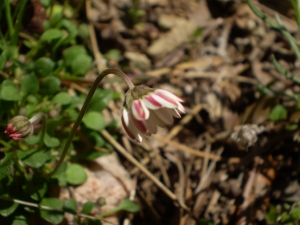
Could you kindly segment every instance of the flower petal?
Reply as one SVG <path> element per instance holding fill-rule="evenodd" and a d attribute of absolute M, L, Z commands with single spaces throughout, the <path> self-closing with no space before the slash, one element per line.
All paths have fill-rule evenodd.
<path fill-rule="evenodd" d="M 176 102 L 183 102 L 185 101 L 174 94 L 168 91 L 161 89 L 156 89 L 155 92 L 157 94 L 161 97 L 167 100 L 168 99 L 170 99 Z"/>
<path fill-rule="evenodd" d="M 140 133 L 139 133 L 137 129 L 132 123 L 129 119 L 129 114 L 126 109 L 123 109 L 123 114 L 121 118 L 122 124 L 125 131 L 129 138 L 133 141 L 137 143 L 140 143 L 142 141 L 142 137 Z"/>
<path fill-rule="evenodd" d="M 166 127 L 164 122 L 156 115 L 155 111 L 151 111 L 153 110 L 149 111 L 152 113 L 150 113 L 151 117 L 151 121 L 154 121 L 157 126 L 164 128 Z"/>
<path fill-rule="evenodd" d="M 177 102 L 174 101 L 169 99 L 170 100 L 167 100 L 164 98 L 155 93 L 154 92 L 151 96 L 152 98 L 160 104 L 161 104 L 161 107 L 158 108 L 162 108 L 164 107 L 168 108 L 174 108 L 178 107 Z M 155 109 L 159 109 L 157 108 L 152 108 Z"/>
<path fill-rule="evenodd" d="M 163 106 L 163 104 L 158 101 L 160 100 L 157 100 L 158 96 L 153 95 L 155 94 L 152 94 L 144 96 L 142 100 L 147 108 L 155 110 L 155 109 L 162 108 Z"/>
<path fill-rule="evenodd" d="M 185 113 L 185 109 L 183 105 L 179 102 L 178 103 L 178 110 L 183 113 Z"/>
<path fill-rule="evenodd" d="M 181 118 L 181 116 L 179 112 L 178 113 L 177 109 L 168 109 L 168 110 L 172 115 L 173 117 L 177 118 Z"/>
<path fill-rule="evenodd" d="M 157 124 L 156 120 L 157 121 L 154 115 L 155 115 L 152 110 L 150 110 L 150 114 L 149 119 L 145 121 L 146 124 L 149 132 L 152 134 L 156 134 L 157 132 Z"/>
<path fill-rule="evenodd" d="M 137 129 L 144 134 L 148 136 L 151 136 L 151 132 L 150 134 L 147 128 L 147 125 L 145 121 L 140 121 L 136 119 L 135 118 L 130 112 L 129 115 L 130 122 L 132 122 Z"/>
<path fill-rule="evenodd" d="M 147 120 L 149 118 L 149 114 L 150 114 L 148 109 L 145 105 L 141 99 L 136 99 L 138 100 L 134 100 L 132 104 L 132 112 L 134 116 L 137 120 Z"/>
<path fill-rule="evenodd" d="M 162 108 L 154 111 L 155 113 L 164 123 L 169 125 L 173 123 L 173 119 L 172 115 L 168 110 L 167 108 Z"/>

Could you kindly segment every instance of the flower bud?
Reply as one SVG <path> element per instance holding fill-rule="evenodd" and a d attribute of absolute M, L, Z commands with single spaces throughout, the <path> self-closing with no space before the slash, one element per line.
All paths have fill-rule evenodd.
<path fill-rule="evenodd" d="M 8 124 L 7 129 L 6 127 L 5 133 L 8 133 L 10 137 L 14 139 L 15 140 L 23 140 L 32 135 L 33 131 L 33 126 L 29 119 L 25 118 L 27 117 L 21 116 L 20 115 L 12 118 Z"/>

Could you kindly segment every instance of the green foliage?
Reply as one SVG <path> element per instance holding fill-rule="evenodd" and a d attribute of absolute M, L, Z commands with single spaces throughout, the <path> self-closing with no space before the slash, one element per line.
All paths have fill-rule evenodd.
<path fill-rule="evenodd" d="M 49 222 L 54 224 L 58 224 L 62 221 L 64 217 L 63 210 L 63 204 L 59 199 L 55 198 L 43 198 L 40 204 L 42 206 L 50 208 L 54 210 L 48 210 L 41 208 L 40 209 L 40 214 L 42 218 Z"/>
<path fill-rule="evenodd" d="M 269 119 L 273 121 L 277 121 L 286 119 L 287 115 L 287 111 L 285 107 L 281 105 L 276 105 L 271 111 L 269 115 Z"/>
<path fill-rule="evenodd" d="M 66 171 L 66 178 L 68 183 L 72 185 L 79 185 L 85 182 L 87 178 L 87 175 L 83 168 L 83 167 L 78 164 L 72 164 L 70 165 L 69 165 Z"/>
<path fill-rule="evenodd" d="M 30 118 L 41 112 L 45 114 L 48 119 L 39 120 L 34 123 L 35 129 L 34 135 L 23 141 L 16 141 L 9 139 L 8 135 L 1 132 L 1 143 L 4 150 L 0 157 L 0 221 L 4 218 L 14 225 L 28 225 L 27 218 L 32 217 L 33 213 L 52 224 L 58 224 L 63 220 L 65 211 L 78 217 L 77 201 L 71 198 L 63 202 L 52 195 L 53 186 L 80 185 L 86 181 L 87 175 L 79 160 L 89 160 L 108 154 L 89 148 L 94 145 L 112 150 L 112 148 L 99 133 L 106 125 L 101 112 L 117 94 L 108 90 L 98 89 L 80 126 L 84 141 L 82 145 L 80 136 L 75 136 L 67 153 L 66 160 L 55 174 L 49 177 L 43 175 L 52 170 L 67 140 L 68 135 L 86 96 L 72 87 L 73 82 L 80 86 L 86 83 L 85 75 L 90 70 L 96 69 L 92 66 L 93 59 L 86 40 L 89 36 L 89 28 L 87 24 L 83 23 L 78 24 L 76 20 L 76 11 L 68 4 L 60 5 L 58 1 L 40 0 L 41 4 L 46 7 L 49 19 L 41 22 L 44 26 L 44 32 L 38 34 L 25 31 L 26 37 L 19 35 L 22 20 L 26 7 L 26 0 L 12 1 L 0 1 L 0 21 L 2 25 L 0 33 L 0 68 L 1 72 L 0 83 L 0 116 L 3 132 L 8 121 L 13 117 L 21 113 Z M 87 201 L 82 210 L 82 214 L 90 214 L 96 203 Z M 77 224 L 100 225 L 99 218 L 83 220 Z M 121 59 L 119 52 L 114 52 L 117 61 Z M 90 141 L 91 145 L 85 147 L 86 141 Z M 78 149 L 78 146 L 84 146 L 84 149 Z M 26 201 L 29 205 L 25 206 Z"/>
<path fill-rule="evenodd" d="M 288 225 L 299 224 L 300 220 L 300 202 L 298 202 L 293 205 L 285 204 L 281 206 L 282 205 L 279 205 L 276 207 L 272 205 L 270 207 L 268 213 L 266 217 L 268 224 L 281 224 Z"/>

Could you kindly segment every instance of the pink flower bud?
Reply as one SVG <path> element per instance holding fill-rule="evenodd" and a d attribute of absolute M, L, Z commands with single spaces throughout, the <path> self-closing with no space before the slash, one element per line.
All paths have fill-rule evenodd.
<path fill-rule="evenodd" d="M 5 133 L 8 133 L 10 137 L 14 139 L 15 140 L 23 140 L 32 135 L 33 131 L 33 126 L 31 122 L 26 117 L 22 116 L 16 116 L 12 118 L 8 124 L 7 129 L 6 127 Z"/>
<path fill-rule="evenodd" d="M 142 86 L 137 86 L 127 92 L 125 98 L 122 114 L 122 124 L 128 136 L 135 142 L 141 143 L 144 135 L 149 136 L 157 132 L 157 126 L 164 127 L 173 123 L 173 117 L 179 118 L 181 117 L 180 113 L 185 113 L 185 109 L 181 103 L 183 100 L 170 92 L 160 89 L 154 89 L 141 85 Z"/>

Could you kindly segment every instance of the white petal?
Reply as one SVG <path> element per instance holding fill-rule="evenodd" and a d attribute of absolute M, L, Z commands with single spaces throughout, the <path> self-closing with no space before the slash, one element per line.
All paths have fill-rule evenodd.
<path fill-rule="evenodd" d="M 129 122 L 129 115 L 127 110 L 123 108 L 123 116 L 124 122 L 128 128 Z"/>
<path fill-rule="evenodd" d="M 183 102 L 185 101 L 174 94 L 168 91 L 161 89 L 156 89 L 155 92 L 162 93 L 162 94 L 167 96 L 175 100 L 176 101 Z"/>
<path fill-rule="evenodd" d="M 134 116 L 137 120 L 147 120 L 149 118 L 149 114 L 150 114 L 148 109 L 145 105 L 142 100 L 138 99 L 139 100 L 134 100 L 132 104 L 132 112 Z"/>
<path fill-rule="evenodd" d="M 170 108 L 174 108 L 178 107 L 177 102 L 175 101 L 172 102 L 168 101 L 165 99 L 161 97 L 156 94 L 152 94 L 151 96 L 159 103 L 163 106 L 159 108 L 165 107 Z M 154 108 L 152 109 L 156 109 L 158 108 Z"/>
<path fill-rule="evenodd" d="M 170 113 L 171 113 L 173 117 L 177 118 L 181 118 L 181 116 L 179 112 L 175 109 L 168 109 Z"/>
<path fill-rule="evenodd" d="M 163 108 L 161 109 L 159 109 L 154 111 L 157 116 L 166 124 L 171 124 L 173 123 L 173 119 L 172 114 L 167 110 L 169 109 Z"/>
<path fill-rule="evenodd" d="M 147 126 L 148 131 L 152 134 L 156 134 L 157 132 L 157 125 L 156 120 L 154 116 L 154 114 L 150 109 L 150 114 L 149 119 L 145 121 Z"/>
<path fill-rule="evenodd" d="M 125 119 L 126 119 L 126 117 L 124 117 L 124 112 L 123 115 L 121 119 L 123 127 L 126 133 L 130 139 L 136 143 L 138 143 L 142 142 L 142 135 L 130 120 L 127 126 Z M 128 113 L 127 112 L 127 119 L 128 117 L 129 119 Z"/>
<path fill-rule="evenodd" d="M 151 121 L 155 121 L 155 124 L 160 127 L 165 128 L 166 127 L 164 122 L 156 115 L 155 111 L 152 111 L 151 109 Z"/>
<path fill-rule="evenodd" d="M 178 102 L 178 110 L 183 113 L 185 113 L 185 109 L 183 105 L 182 104 Z"/>

